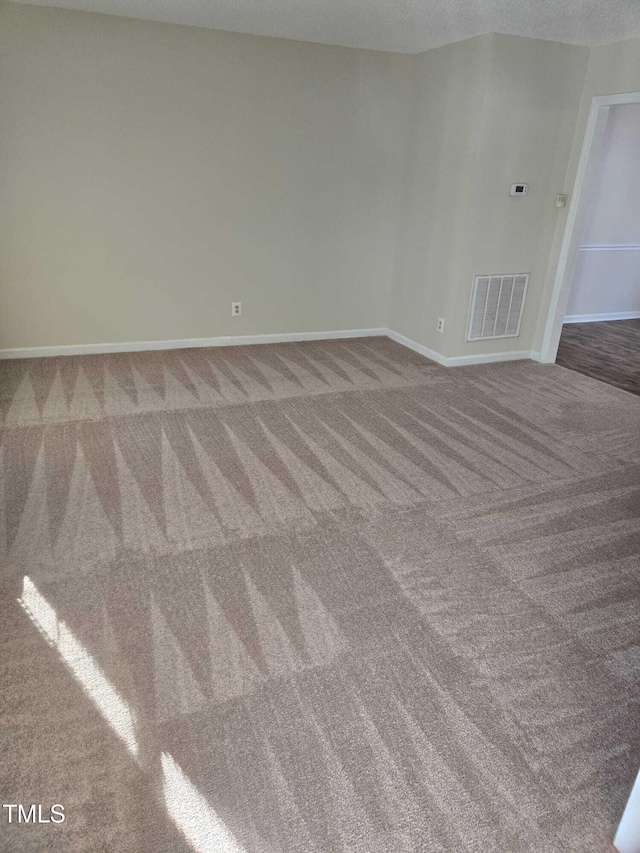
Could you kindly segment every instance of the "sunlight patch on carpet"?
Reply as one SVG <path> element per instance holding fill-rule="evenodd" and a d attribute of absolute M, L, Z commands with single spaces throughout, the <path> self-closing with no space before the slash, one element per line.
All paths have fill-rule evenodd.
<path fill-rule="evenodd" d="M 197 853 L 245 853 L 245 851 L 205 799 L 190 781 L 170 754 L 162 752 L 161 759 L 163 775 L 163 789 L 167 813 Z"/>
<path fill-rule="evenodd" d="M 29 577 L 25 576 L 23 580 L 23 592 L 18 601 L 50 645 L 55 648 L 64 663 L 91 699 L 102 716 L 134 756 L 138 758 L 138 746 L 135 734 L 135 717 L 129 706 L 106 677 L 91 654 L 73 634 Z"/>

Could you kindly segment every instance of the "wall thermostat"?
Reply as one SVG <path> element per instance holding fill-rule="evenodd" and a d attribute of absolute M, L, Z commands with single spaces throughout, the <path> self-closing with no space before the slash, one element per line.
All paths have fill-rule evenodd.
<path fill-rule="evenodd" d="M 527 194 L 528 190 L 528 184 L 524 183 L 515 183 L 511 185 L 510 196 L 522 196 Z"/>

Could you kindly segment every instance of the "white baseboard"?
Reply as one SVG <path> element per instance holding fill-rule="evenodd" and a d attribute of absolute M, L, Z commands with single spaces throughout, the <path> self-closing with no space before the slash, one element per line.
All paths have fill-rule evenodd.
<path fill-rule="evenodd" d="M 429 359 L 434 361 L 443 366 L 447 365 L 448 359 L 439 353 L 424 346 L 401 334 L 390 329 L 386 329 L 386 334 L 389 338 L 402 345 L 424 356 Z"/>
<path fill-rule="evenodd" d="M 406 337 L 388 328 L 373 328 L 371 329 L 358 329 L 285 333 L 163 340 L 51 346 L 0 349 L 0 359 L 9 359 L 147 351 L 202 347 L 257 345 L 289 342 L 385 336 L 443 366 L 450 367 L 534 358 L 540 355 L 525 351 L 500 352 L 485 354 L 475 354 L 447 357 Z"/>
<path fill-rule="evenodd" d="M 388 331 L 383 328 L 303 332 L 234 336 L 221 336 L 209 338 L 197 338 L 149 341 L 31 347 L 0 349 L 0 359 L 32 358 L 43 357 L 162 350 L 189 348 L 271 344 L 275 343 L 382 336 L 387 335 Z"/>
<path fill-rule="evenodd" d="M 603 314 L 571 315 L 565 316 L 563 323 L 565 324 L 580 323 L 597 322 L 617 320 L 636 319 L 640 319 L 640 310 L 635 311 L 622 312 Z"/>
<path fill-rule="evenodd" d="M 463 366 L 521 360 L 527 360 L 531 358 L 531 351 L 527 350 L 519 351 L 498 352 L 485 354 L 469 355 L 453 357 L 447 358 L 445 366 L 450 367 Z"/>
<path fill-rule="evenodd" d="M 447 357 L 416 342 L 411 339 L 392 330 L 387 330 L 387 335 L 393 340 L 419 353 L 445 367 L 470 366 L 470 365 L 500 362 L 504 361 L 521 360 L 532 358 L 533 354 L 528 350 L 490 353 L 486 354 L 472 354 L 460 356 Z"/>

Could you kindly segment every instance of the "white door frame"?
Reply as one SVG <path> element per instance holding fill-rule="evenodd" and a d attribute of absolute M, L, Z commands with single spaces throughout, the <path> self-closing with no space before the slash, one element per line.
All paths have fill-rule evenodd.
<path fill-rule="evenodd" d="M 549 307 L 539 360 L 549 363 L 555 362 L 580 242 L 580 229 L 588 201 L 587 192 L 593 168 L 601 147 L 610 107 L 623 104 L 640 103 L 640 92 L 598 96 L 594 97 L 592 101 L 570 206 Z"/>
<path fill-rule="evenodd" d="M 634 785 L 614 839 L 614 846 L 619 853 L 639 853 L 640 849 L 640 772 L 639 772 Z"/>

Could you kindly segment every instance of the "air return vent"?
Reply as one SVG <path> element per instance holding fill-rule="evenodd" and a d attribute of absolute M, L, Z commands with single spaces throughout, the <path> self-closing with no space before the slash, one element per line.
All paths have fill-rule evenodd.
<path fill-rule="evenodd" d="M 475 276 L 474 281 L 467 337 L 467 341 L 495 338 L 514 337 L 518 335 L 529 274 L 506 274 L 489 276 Z"/>

